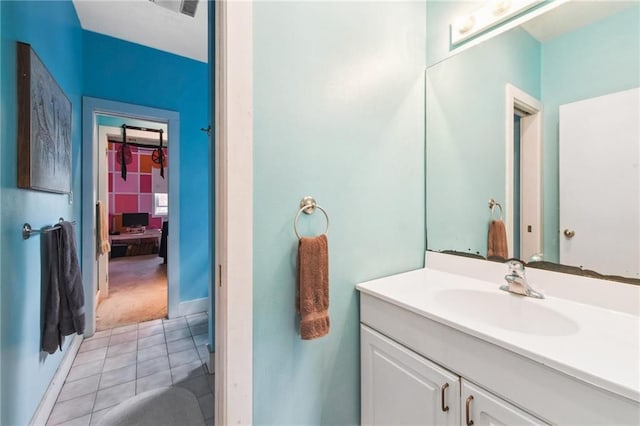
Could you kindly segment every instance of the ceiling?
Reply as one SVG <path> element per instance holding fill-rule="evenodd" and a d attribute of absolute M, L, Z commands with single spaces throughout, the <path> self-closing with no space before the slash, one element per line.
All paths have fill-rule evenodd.
<path fill-rule="evenodd" d="M 148 0 L 72 0 L 83 29 L 161 50 L 203 62 L 208 62 L 208 0 L 202 0 L 198 2 L 195 17 L 191 17 L 160 6 Z M 173 0 L 179 4 L 180 0 Z"/>
<path fill-rule="evenodd" d="M 629 1 L 570 1 L 559 6 L 523 24 L 522 27 L 538 40 L 544 42 L 566 33 L 638 4 L 636 0 Z"/>

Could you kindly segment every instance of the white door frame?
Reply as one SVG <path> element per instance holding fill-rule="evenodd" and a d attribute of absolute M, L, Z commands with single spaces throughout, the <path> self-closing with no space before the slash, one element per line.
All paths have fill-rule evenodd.
<path fill-rule="evenodd" d="M 244 424 L 248 425 L 253 423 L 253 230 L 253 87 L 252 2 L 241 2 L 230 0 L 215 1 L 215 150 L 216 168 L 215 283 L 215 425 Z"/>
<path fill-rule="evenodd" d="M 542 192 L 542 102 L 511 84 L 506 84 L 505 121 L 506 134 L 505 143 L 505 224 L 507 235 L 509 258 L 514 255 L 514 214 L 513 210 L 514 202 L 514 116 L 517 108 L 529 114 L 521 119 L 521 158 L 526 155 L 529 168 L 523 175 L 521 166 L 521 209 L 520 216 L 521 230 L 521 247 L 527 247 L 531 254 L 542 252 L 543 221 L 542 216 L 543 207 Z M 532 225 L 532 232 L 522 232 L 526 224 Z M 527 261 L 530 254 L 521 254 L 522 260 Z M 523 201 L 522 193 L 527 195 Z"/>
<path fill-rule="evenodd" d="M 108 217 L 109 206 L 108 179 L 104 178 L 109 174 L 107 163 L 108 136 L 106 126 L 102 126 L 98 125 L 97 134 L 98 134 L 97 171 L 98 174 L 97 185 L 98 194 L 96 195 L 97 199 L 101 201 Z M 95 296 L 95 306 L 97 307 L 101 298 L 105 298 L 109 296 L 109 282 L 108 278 L 109 264 L 109 255 L 99 256 L 98 263 L 98 269 L 97 274 L 98 284 L 98 289 Z M 109 130 L 116 131 L 116 128 L 111 127 Z"/>
<path fill-rule="evenodd" d="M 178 224 L 180 219 L 179 204 L 179 161 L 180 155 L 179 131 L 180 121 L 178 112 L 83 96 L 82 129 L 83 135 L 82 168 L 82 271 L 85 295 L 85 309 L 87 320 L 85 335 L 90 336 L 95 333 L 97 304 L 95 296 L 97 289 L 96 232 L 95 205 L 97 200 L 97 168 L 98 141 L 96 116 L 102 114 L 109 115 L 124 116 L 136 119 L 168 123 L 169 142 L 168 147 L 169 156 L 172 160 L 169 183 L 169 208 L 171 220 L 175 224 L 170 231 L 172 236 L 168 240 L 168 314 L 169 318 L 179 315 L 179 269 L 180 261 L 179 238 L 180 230 Z"/>

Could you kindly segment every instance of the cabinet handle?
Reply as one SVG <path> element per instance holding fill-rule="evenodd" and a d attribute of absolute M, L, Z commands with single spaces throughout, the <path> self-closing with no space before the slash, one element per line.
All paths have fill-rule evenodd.
<path fill-rule="evenodd" d="M 473 419 L 472 421 L 470 418 L 470 405 L 471 401 L 475 398 L 471 395 L 466 399 L 466 424 L 467 426 L 471 426 L 474 425 Z"/>
<path fill-rule="evenodd" d="M 450 384 L 446 383 L 441 387 L 441 408 L 443 412 L 447 412 L 449 410 L 449 406 L 447 405 L 445 405 L 445 392 L 449 385 Z"/>

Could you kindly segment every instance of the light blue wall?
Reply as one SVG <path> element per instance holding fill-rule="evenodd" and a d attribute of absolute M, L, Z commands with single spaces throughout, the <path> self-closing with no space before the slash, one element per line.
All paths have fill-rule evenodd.
<path fill-rule="evenodd" d="M 206 133 L 199 130 L 210 123 L 209 102 L 209 75 L 208 64 L 91 32 L 84 31 L 84 95 L 180 112 L 180 248 L 181 254 L 180 277 L 180 301 L 207 297 L 209 290 L 211 251 L 208 239 L 210 232 L 211 217 L 209 211 L 210 199 L 209 176 L 211 172 L 209 161 L 209 139 Z"/>
<path fill-rule="evenodd" d="M 462 16 L 475 10 L 482 4 L 478 1 L 450 1 L 444 0 L 437 1 L 431 0 L 427 0 L 426 23 L 427 21 L 427 38 L 426 42 L 427 56 L 427 66 L 431 66 L 444 59 L 449 56 L 451 47 L 450 40 L 450 25 L 458 16 Z"/>
<path fill-rule="evenodd" d="M 424 223 L 424 122 L 425 6 L 422 2 L 256 2 L 253 7 L 254 97 L 254 425 L 340 425 L 359 424 L 359 324 L 358 295 L 354 288 L 357 282 L 422 267 L 425 246 Z M 294 302 L 297 240 L 293 231 L 293 221 L 301 197 L 312 194 L 332 219 L 329 237 L 331 333 L 315 341 L 300 341 Z M 320 214 L 300 219 L 303 231 L 309 234 L 323 231 L 325 222 Z"/>
<path fill-rule="evenodd" d="M 540 44 L 522 29 L 515 29 L 428 68 L 427 73 L 427 107 L 426 111 L 427 139 L 427 247 L 432 250 L 450 249 L 486 255 L 488 225 L 491 216 L 487 203 L 491 197 L 504 206 L 505 198 L 505 84 L 510 83 L 535 97 L 540 97 L 539 69 L 540 65 Z"/>
<path fill-rule="evenodd" d="M 2 318 L 1 360 L 2 364 L 2 416 L 1 425 L 23 425 L 28 424 L 63 356 L 60 352 L 40 360 L 40 304 L 41 299 L 40 240 L 39 235 L 23 242 L 21 235 L 22 224 L 27 221 L 37 228 L 54 223 L 61 216 L 67 219 L 79 219 L 81 215 L 81 200 L 80 163 L 81 153 L 82 31 L 72 2 L 44 1 L 2 1 L 1 41 L 2 47 L 0 92 L 1 100 L 0 157 L 2 161 L 0 178 L 2 211 L 0 219 L 1 227 L 0 251 L 2 260 L 1 280 Z M 17 40 L 29 42 L 72 103 L 72 150 L 74 205 L 68 205 L 67 196 L 17 188 L 16 165 L 17 160 L 16 67 L 16 44 Z"/>
<path fill-rule="evenodd" d="M 542 44 L 542 98 L 544 106 L 543 124 L 544 156 L 544 222 L 545 226 L 544 245 L 545 260 L 558 261 L 559 257 L 558 161 L 558 107 L 563 104 L 625 90 L 640 86 L 640 5 L 618 13 L 608 18 Z"/>

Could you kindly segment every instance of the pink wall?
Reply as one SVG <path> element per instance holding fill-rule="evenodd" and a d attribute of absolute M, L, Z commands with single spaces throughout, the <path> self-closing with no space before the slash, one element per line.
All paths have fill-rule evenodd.
<path fill-rule="evenodd" d="M 165 177 L 164 181 L 159 175 L 159 165 L 154 163 L 151 156 L 153 151 L 149 149 L 141 149 L 131 146 L 132 160 L 127 166 L 127 180 L 122 180 L 120 163 L 116 158 L 116 153 L 121 144 L 108 143 L 108 174 L 109 196 L 109 210 L 110 220 L 115 215 L 123 213 L 147 212 L 150 216 L 149 221 L 149 228 L 161 229 L 163 217 L 153 217 L 153 188 L 166 187 L 167 168 L 168 162 L 167 150 L 165 148 Z"/>

